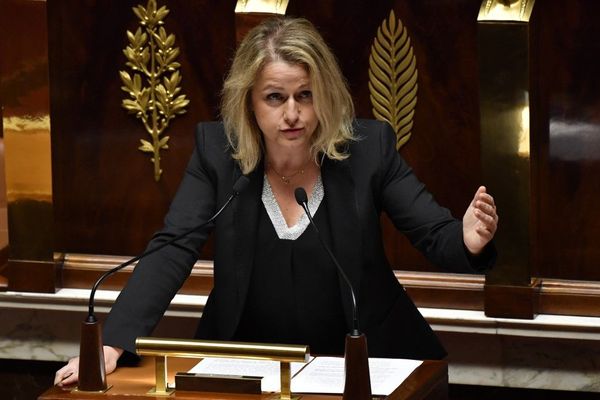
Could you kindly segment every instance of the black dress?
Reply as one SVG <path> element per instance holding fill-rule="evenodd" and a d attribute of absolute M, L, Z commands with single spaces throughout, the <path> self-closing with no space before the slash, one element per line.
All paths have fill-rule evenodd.
<path fill-rule="evenodd" d="M 343 354 L 345 335 L 348 331 L 345 322 L 341 300 L 337 270 L 324 250 L 314 229 L 310 226 L 295 240 L 279 239 L 264 206 L 260 213 L 257 237 L 257 244 L 250 286 L 243 313 L 234 340 L 242 341 L 309 345 L 311 354 Z M 314 216 L 314 220 L 325 241 L 330 245 L 330 233 L 325 202 L 323 200 Z"/>

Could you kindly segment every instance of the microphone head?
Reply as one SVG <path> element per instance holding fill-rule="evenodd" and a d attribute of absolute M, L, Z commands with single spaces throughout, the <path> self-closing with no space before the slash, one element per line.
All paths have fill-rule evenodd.
<path fill-rule="evenodd" d="M 301 187 L 297 187 L 294 192 L 297 203 L 301 206 L 302 206 L 308 202 L 308 198 L 305 189 Z"/>
<path fill-rule="evenodd" d="M 240 193 L 245 190 L 245 188 L 249 185 L 250 181 L 248 177 L 244 175 L 241 175 L 236 181 L 233 186 L 233 193 L 236 195 Z"/>

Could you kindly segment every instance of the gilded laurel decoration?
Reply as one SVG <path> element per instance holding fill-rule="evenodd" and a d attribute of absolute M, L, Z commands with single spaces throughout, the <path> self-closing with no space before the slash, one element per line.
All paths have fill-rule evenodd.
<path fill-rule="evenodd" d="M 400 20 L 396 19 L 393 9 L 387 20 L 384 20 L 378 30 L 372 46 L 369 61 L 369 88 L 373 114 L 377 119 L 389 122 L 396 132 L 398 150 L 410 139 L 414 113 L 417 100 L 417 76 L 416 61 L 407 31 Z"/>
<path fill-rule="evenodd" d="M 120 88 L 130 96 L 122 100 L 122 106 L 141 120 L 146 131 L 150 135 L 151 140 L 140 139 L 141 144 L 138 149 L 151 155 L 151 160 L 154 165 L 154 181 L 159 181 L 163 171 L 160 165 L 160 151 L 168 149 L 169 136 L 163 136 L 171 120 L 179 114 L 186 113 L 185 109 L 189 102 L 184 94 L 180 94 L 181 90 L 180 84 L 182 78 L 178 70 L 181 65 L 175 60 L 179 54 L 179 48 L 173 47 L 175 42 L 175 36 L 167 33 L 163 26 L 165 18 L 170 11 L 164 6 L 157 8 L 157 0 L 149 0 L 145 8 L 141 5 L 133 7 L 133 11 L 140 21 L 140 25 L 135 33 L 127 31 L 129 45 L 122 51 L 127 59 L 126 66 L 131 69 L 132 75 L 126 71 L 120 71 L 120 77 L 124 86 Z"/>

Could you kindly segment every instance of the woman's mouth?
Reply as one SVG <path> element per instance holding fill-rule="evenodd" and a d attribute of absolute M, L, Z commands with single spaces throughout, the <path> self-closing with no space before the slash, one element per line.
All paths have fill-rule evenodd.
<path fill-rule="evenodd" d="M 290 139 L 293 138 L 299 137 L 303 133 L 304 129 L 302 128 L 291 128 L 289 129 L 285 129 L 281 130 L 282 133 L 285 137 Z"/>

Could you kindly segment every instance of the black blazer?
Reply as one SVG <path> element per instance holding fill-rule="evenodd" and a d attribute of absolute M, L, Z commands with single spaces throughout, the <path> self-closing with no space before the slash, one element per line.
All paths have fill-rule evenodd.
<path fill-rule="evenodd" d="M 439 206 L 395 150 L 395 133 L 388 124 L 370 120 L 357 120 L 354 125 L 358 140 L 349 144 L 350 157 L 343 161 L 322 160 L 321 172 L 333 242 L 332 249 L 353 285 L 357 297 L 361 330 L 366 331 L 370 356 L 433 359 L 445 357 L 445 351 L 396 278 L 385 256 L 381 234 L 380 213 L 386 212 L 396 227 L 407 235 L 411 242 L 435 264 L 455 272 L 474 272 L 490 265 L 494 255 L 488 256 L 478 266 L 467 256 L 462 237 L 462 223 L 451 216 L 448 210 Z M 211 229 L 215 230 L 214 287 L 207 302 L 197 332 L 197 338 L 228 340 L 234 335 L 243 310 L 252 270 L 257 225 L 260 208 L 264 169 L 262 164 L 249 174 L 250 184 L 218 219 L 214 225 L 190 235 L 176 246 L 168 246 L 140 262 L 112 309 L 105 323 L 103 342 L 135 353 L 135 337 L 149 335 L 190 272 Z M 231 157 L 230 149 L 221 123 L 199 123 L 196 133 L 196 147 L 177 193 L 166 216 L 164 228 L 154 236 L 149 248 L 207 220 L 231 194 L 233 184 L 242 172 Z M 348 327 L 352 320 L 351 300 L 348 288 L 340 276 L 339 281 Z"/>

